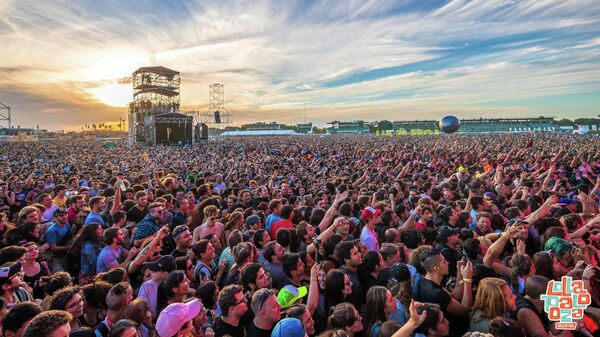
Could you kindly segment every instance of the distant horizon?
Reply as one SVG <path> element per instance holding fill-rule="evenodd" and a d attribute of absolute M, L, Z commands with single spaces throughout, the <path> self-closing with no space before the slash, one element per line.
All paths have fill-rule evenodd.
<path fill-rule="evenodd" d="M 333 120 L 323 124 L 316 124 L 310 120 L 293 123 L 283 123 L 278 121 L 271 120 L 267 121 L 257 121 L 240 124 L 233 123 L 229 125 L 225 124 L 213 124 L 220 126 L 215 129 L 221 129 L 229 126 L 238 128 L 246 125 L 258 123 L 264 123 L 266 124 L 275 123 L 288 126 L 296 126 L 300 124 L 313 123 L 313 126 L 320 128 L 326 128 L 330 127 L 329 122 L 333 122 Z M 485 117 L 459 118 L 460 122 L 466 119 L 486 119 L 527 118 L 531 118 L 531 119 L 543 117 L 544 118 L 552 118 L 556 121 L 565 119 L 561 117 L 551 116 L 537 116 L 535 117 L 527 116 L 503 117 Z M 83 124 L 73 129 L 52 129 L 46 128 L 39 124 L 39 129 L 51 132 L 65 131 L 66 132 L 83 132 L 81 131 L 89 132 L 94 130 L 91 123 L 88 128 L 82 128 Z M 118 121 L 110 122 L 98 123 L 101 124 L 107 124 L 112 125 L 115 129 L 107 128 L 97 128 L 97 131 L 117 131 L 128 132 L 128 126 L 126 122 L 124 125 L 124 129 L 120 130 L 118 127 Z M 381 119 L 376 122 L 387 121 L 391 122 L 402 121 L 439 121 L 439 119 L 401 119 L 393 120 Z M 573 118 L 565 118 L 574 121 L 578 119 L 591 119 L 600 120 L 600 117 L 575 117 Z M 347 122 L 356 121 L 362 119 L 338 119 L 339 122 Z M 21 129 L 36 129 L 36 126 L 31 127 L 19 125 Z M 365 120 L 361 120 L 368 124 L 375 121 Z M 17 128 L 17 125 L 13 125 L 12 128 Z M 208 126 L 213 128 L 212 124 Z"/>
<path fill-rule="evenodd" d="M 0 54 L 0 102 L 12 107 L 13 125 L 78 132 L 83 124 L 118 123 L 120 117 L 127 120 L 127 105 L 132 99 L 131 74 L 140 67 L 162 66 L 181 72 L 181 111 L 208 110 L 208 85 L 223 82 L 225 89 L 225 106 L 233 114 L 233 126 L 269 120 L 290 125 L 304 122 L 306 105 L 306 120 L 320 127 L 333 120 L 387 120 L 438 119 L 448 114 L 461 118 L 504 118 L 549 116 L 559 118 L 598 118 L 600 103 L 600 9 L 593 0 L 501 2 L 476 0 L 338 1 L 201 1 L 167 2 L 156 0 L 133 2 L 109 2 L 79 1 L 62 6 L 47 2 L 5 0 L 0 2 L 0 35 L 4 41 Z"/>

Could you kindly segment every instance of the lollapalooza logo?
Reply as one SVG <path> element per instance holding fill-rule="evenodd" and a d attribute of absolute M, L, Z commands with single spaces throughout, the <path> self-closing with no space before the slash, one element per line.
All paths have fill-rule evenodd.
<path fill-rule="evenodd" d="M 548 283 L 546 293 L 540 297 L 544 302 L 544 310 L 547 314 L 550 320 L 555 322 L 556 329 L 567 330 L 575 330 L 577 326 L 577 320 L 584 319 L 584 312 L 591 303 L 591 297 L 588 291 L 585 289 L 583 281 L 579 280 L 573 280 L 572 277 L 563 276 L 560 281 L 553 280 Z"/>

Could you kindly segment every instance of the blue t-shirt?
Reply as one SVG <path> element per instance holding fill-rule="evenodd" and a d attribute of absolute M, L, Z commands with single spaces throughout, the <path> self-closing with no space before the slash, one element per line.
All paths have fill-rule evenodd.
<path fill-rule="evenodd" d="M 70 230 L 69 224 L 68 223 L 62 226 L 59 225 L 55 223 L 53 223 L 47 230 L 45 239 L 48 244 L 56 244 L 60 242 L 67 234 Z"/>
<path fill-rule="evenodd" d="M 394 313 L 390 313 L 390 320 L 394 321 L 403 325 L 407 322 L 409 317 L 405 310 L 404 306 L 402 304 L 399 299 L 395 298 L 397 309 Z"/>
<path fill-rule="evenodd" d="M 116 251 L 109 246 L 105 246 L 98 255 L 96 272 L 98 273 L 105 272 L 109 271 L 111 268 L 116 267 L 119 263 L 121 254 L 126 250 L 123 247 L 119 246 Z"/>
<path fill-rule="evenodd" d="M 268 232 L 271 229 L 272 225 L 281 220 L 282 220 L 282 218 L 272 213 L 268 215 L 265 222 L 265 228 Z"/>
<path fill-rule="evenodd" d="M 91 223 L 99 223 L 105 230 L 106 226 L 105 222 L 103 219 L 99 214 L 95 214 L 91 212 L 90 212 L 88 216 L 86 218 L 84 225 L 87 225 Z"/>

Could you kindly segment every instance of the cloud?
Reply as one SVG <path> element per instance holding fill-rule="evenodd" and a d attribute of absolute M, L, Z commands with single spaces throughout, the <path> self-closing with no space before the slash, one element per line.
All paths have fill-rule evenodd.
<path fill-rule="evenodd" d="M 441 115 L 451 112 L 472 116 L 497 115 L 525 115 L 538 116 L 546 111 L 539 103 L 541 98 L 600 92 L 599 62 L 600 8 L 591 0 L 563 1 L 539 1 L 461 0 L 433 2 L 419 1 L 316 1 L 312 2 L 244 1 L 204 1 L 195 3 L 182 1 L 104 2 L 80 1 L 64 6 L 49 2 L 15 1 L 3 0 L 0 4 L 0 34 L 3 44 L 0 54 L 0 101 L 13 107 L 15 118 L 22 126 L 37 123 L 52 129 L 125 118 L 131 73 L 140 66 L 161 65 L 180 71 L 182 80 L 181 97 L 183 109 L 203 111 L 207 108 L 209 83 L 224 83 L 226 103 L 236 123 L 274 120 L 290 123 L 304 121 L 303 107 L 306 102 L 308 119 L 323 123 L 333 119 L 397 119 Z M 594 116 L 587 106 L 575 104 L 564 116 Z"/>

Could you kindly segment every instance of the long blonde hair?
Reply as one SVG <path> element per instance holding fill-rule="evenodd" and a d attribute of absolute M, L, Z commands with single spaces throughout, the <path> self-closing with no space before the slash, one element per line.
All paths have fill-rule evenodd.
<path fill-rule="evenodd" d="M 501 316 L 504 316 L 509 309 L 507 305 L 507 300 L 505 296 L 504 288 L 509 285 L 503 280 L 498 278 L 488 277 L 481 280 L 478 286 L 475 302 L 472 311 L 481 310 L 483 313 L 482 317 L 475 318 L 476 321 L 482 320 L 486 318 L 491 319 Z"/>

